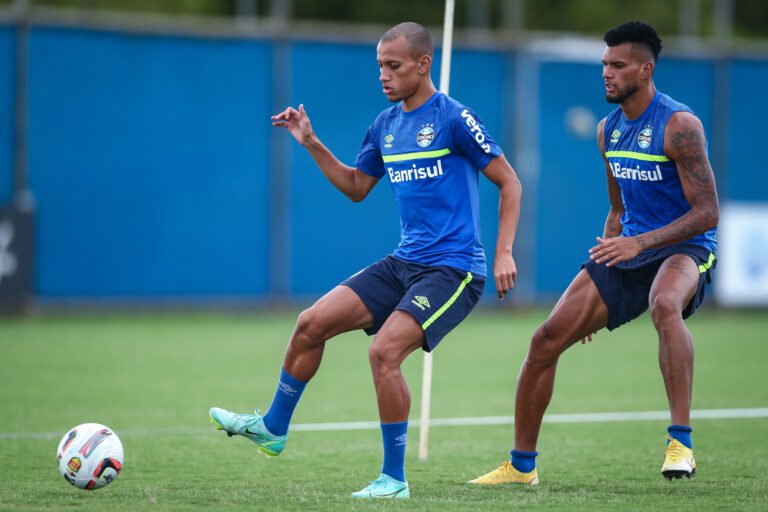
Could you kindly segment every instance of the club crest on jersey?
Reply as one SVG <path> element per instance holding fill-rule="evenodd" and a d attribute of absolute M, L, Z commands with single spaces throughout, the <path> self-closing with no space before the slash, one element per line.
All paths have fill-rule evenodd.
<path fill-rule="evenodd" d="M 421 147 L 425 147 L 429 146 L 432 142 L 435 134 L 434 129 L 430 126 L 425 126 L 418 132 L 416 140 L 417 144 Z"/>
<path fill-rule="evenodd" d="M 610 143 L 614 144 L 617 143 L 621 135 L 621 132 L 617 129 L 615 129 L 611 134 Z"/>
<path fill-rule="evenodd" d="M 384 147 L 386 148 L 390 148 L 392 147 L 392 143 L 394 140 L 394 136 L 391 134 L 387 134 L 384 139 L 385 143 Z"/>
<path fill-rule="evenodd" d="M 643 129 L 638 136 L 638 145 L 644 149 L 649 147 L 651 142 L 652 136 L 652 127 L 648 127 Z"/>

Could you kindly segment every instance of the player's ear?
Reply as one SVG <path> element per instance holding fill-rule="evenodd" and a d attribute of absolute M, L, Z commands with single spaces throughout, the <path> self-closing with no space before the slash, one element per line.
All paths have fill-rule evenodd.
<path fill-rule="evenodd" d="M 428 55 L 424 55 L 419 58 L 418 73 L 421 75 L 428 74 L 431 67 L 432 57 Z"/>
<path fill-rule="evenodd" d="M 652 60 L 648 60 L 642 64 L 641 69 L 641 79 L 651 79 L 653 75 L 654 67 L 655 69 L 655 64 Z"/>

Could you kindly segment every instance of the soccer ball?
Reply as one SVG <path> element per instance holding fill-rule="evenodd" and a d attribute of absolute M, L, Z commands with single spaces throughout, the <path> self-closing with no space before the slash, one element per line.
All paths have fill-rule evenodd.
<path fill-rule="evenodd" d="M 57 450 L 57 461 L 60 473 L 72 485 L 79 488 L 89 490 L 98 489 L 111 483 L 119 474 L 123 466 L 124 454 L 122 443 L 116 434 L 106 426 L 95 423 L 85 423 L 72 428 L 62 437 Z"/>

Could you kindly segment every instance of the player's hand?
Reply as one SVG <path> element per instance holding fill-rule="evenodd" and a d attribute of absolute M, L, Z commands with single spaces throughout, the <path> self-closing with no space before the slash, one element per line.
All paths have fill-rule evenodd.
<path fill-rule="evenodd" d="M 271 117 L 273 126 L 283 127 L 289 130 L 289 131 L 300 144 L 305 145 L 310 141 L 313 135 L 312 126 L 302 103 L 297 110 L 290 106 L 282 112 L 276 115 Z"/>
<path fill-rule="evenodd" d="M 501 255 L 497 254 L 494 263 L 494 278 L 497 290 L 499 300 L 503 300 L 505 294 L 514 287 L 517 275 L 516 265 L 512 255 L 508 253 L 505 253 Z"/>
<path fill-rule="evenodd" d="M 590 255 L 590 259 L 598 263 L 605 263 L 607 267 L 621 262 L 629 260 L 635 257 L 641 252 L 641 248 L 635 237 L 620 237 L 607 238 L 597 237 L 598 245 L 589 250 Z"/>
<path fill-rule="evenodd" d="M 593 338 L 593 335 L 597 333 L 595 333 L 594 332 L 587 335 L 587 336 L 581 339 L 581 344 L 586 344 L 587 342 L 591 342 Z"/>

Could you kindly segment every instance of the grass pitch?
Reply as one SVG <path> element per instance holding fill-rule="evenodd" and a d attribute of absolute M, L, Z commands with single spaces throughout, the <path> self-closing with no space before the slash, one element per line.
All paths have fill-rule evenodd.
<path fill-rule="evenodd" d="M 505 508 L 621 510 L 759 510 L 768 508 L 768 418 L 693 421 L 698 473 L 693 480 L 668 482 L 660 476 L 666 421 L 562 424 L 544 424 L 538 462 L 542 484 L 536 488 L 470 486 L 464 482 L 499 465 L 506 457 L 512 441 L 512 426 L 435 427 L 431 430 L 429 462 L 416 461 L 418 430 L 412 428 L 405 466 L 413 497 L 403 502 L 363 502 L 347 497 L 378 475 L 381 459 L 379 430 L 292 432 L 286 451 L 276 459 L 265 459 L 245 440 L 216 432 L 206 413 L 211 405 L 242 411 L 269 406 L 295 314 L 191 315 L 135 316 L 131 315 L 44 317 L 0 323 L 0 510 L 194 510 L 198 509 L 303 510 L 359 510 L 392 508 L 414 510 L 485 510 Z M 547 316 L 545 311 L 475 313 L 443 342 L 435 354 L 432 416 L 438 418 L 512 415 L 515 380 L 532 331 Z M 656 359 L 657 339 L 646 315 L 613 333 L 599 332 L 592 344 L 574 346 L 561 359 L 554 397 L 548 413 L 628 412 L 667 409 L 666 397 Z M 688 322 L 697 351 L 693 409 L 768 407 L 767 347 L 768 317 L 764 312 L 728 313 L 702 310 Z M 328 343 L 321 372 L 306 389 L 293 423 L 376 421 L 375 397 L 367 360 L 368 337 L 352 332 Z M 69 486 L 56 470 L 55 451 L 60 437 L 71 426 L 90 421 L 107 424 L 121 436 L 127 454 L 123 472 L 113 485 L 91 493 Z M 416 355 L 403 366 L 413 394 L 412 418 L 418 417 L 422 357 Z"/>

